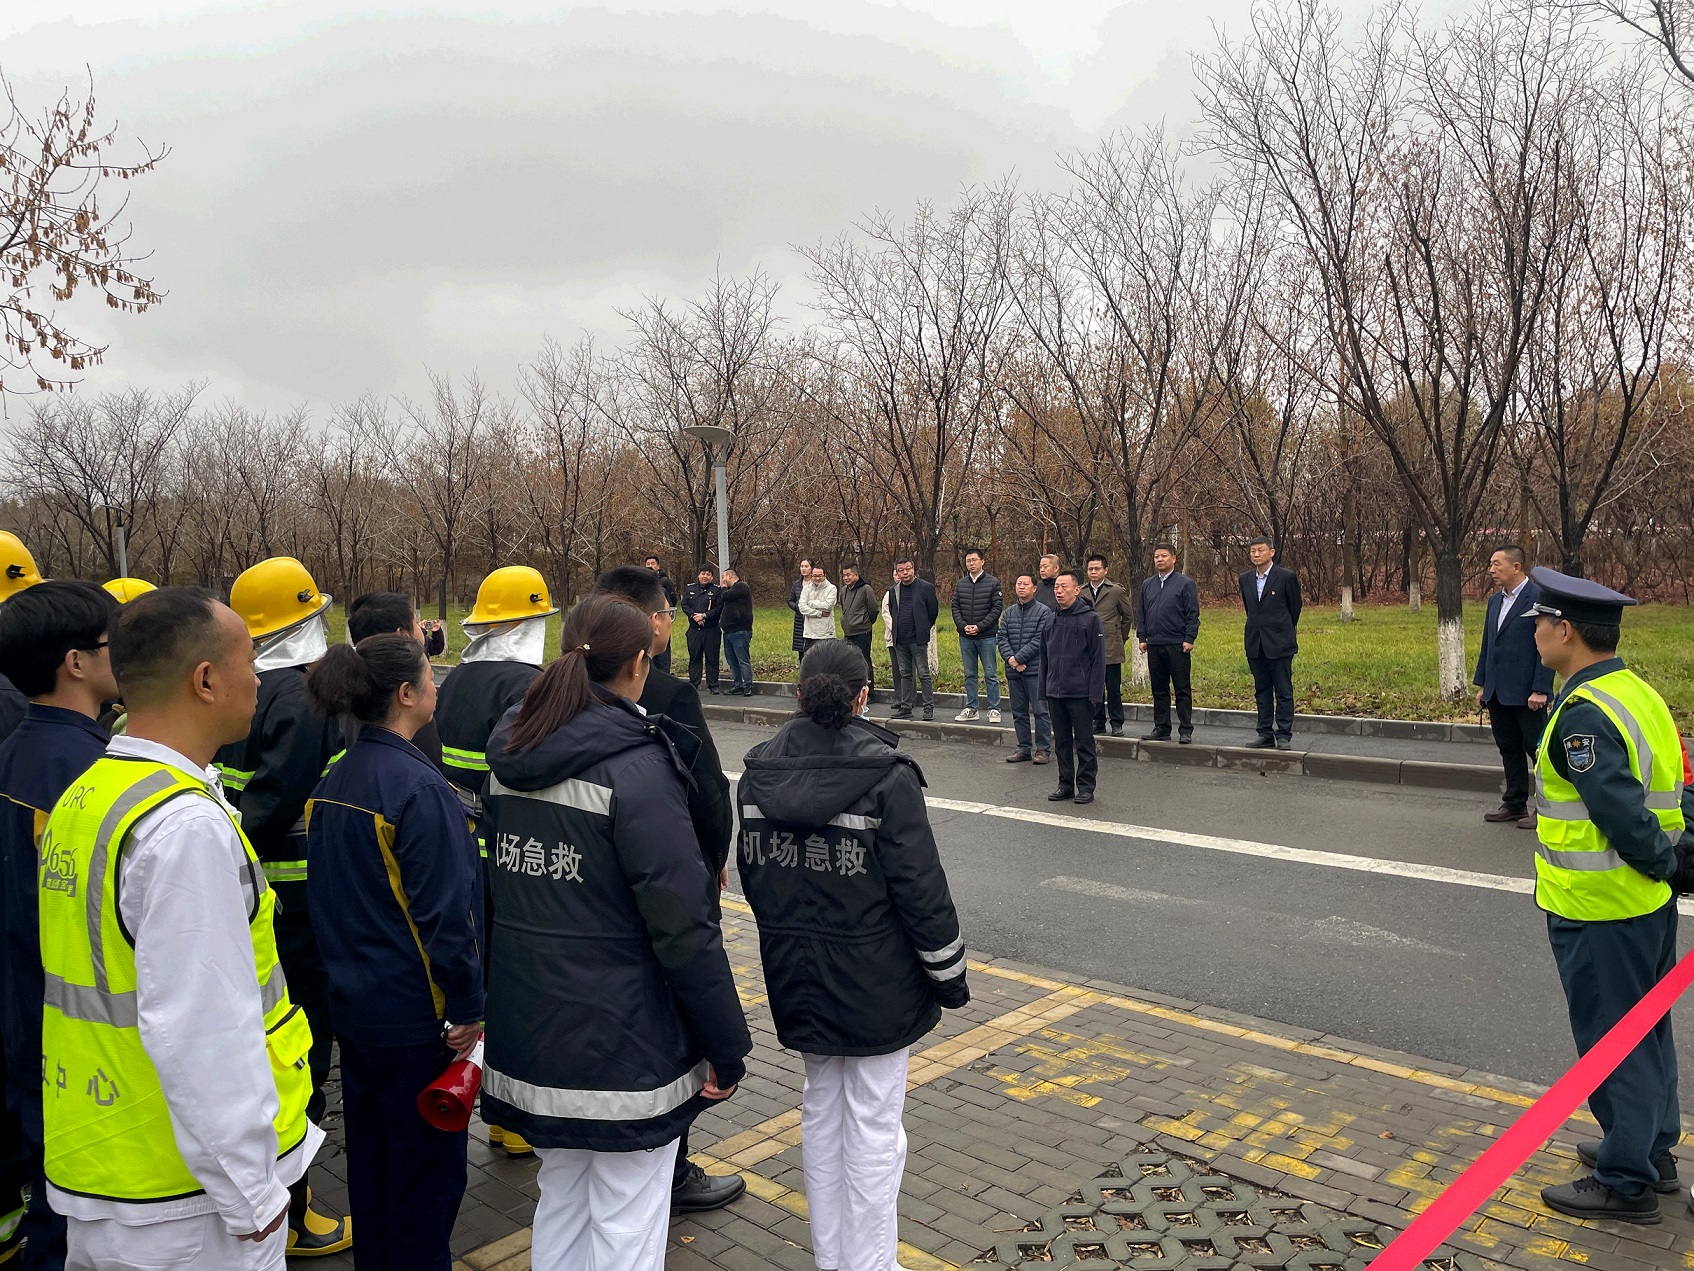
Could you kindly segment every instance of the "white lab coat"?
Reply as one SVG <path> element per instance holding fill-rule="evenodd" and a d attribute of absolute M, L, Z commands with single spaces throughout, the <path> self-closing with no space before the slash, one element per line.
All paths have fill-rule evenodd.
<path fill-rule="evenodd" d="M 199 796 L 183 794 L 147 814 L 133 827 L 119 867 L 119 905 L 124 924 L 134 934 L 139 1032 L 163 1090 L 177 1149 L 204 1192 L 179 1201 L 135 1204 L 72 1195 L 48 1184 L 50 1206 L 67 1219 L 141 1226 L 217 1213 L 232 1236 L 266 1227 L 289 1204 L 288 1186 L 301 1178 L 325 1136 L 312 1124 L 303 1142 L 279 1161 L 273 1123 L 279 1105 L 264 1038 L 265 1030 L 248 917 L 248 893 L 242 880 L 247 857 L 228 815 Z M 166 763 L 184 772 L 205 776 L 221 796 L 218 778 L 163 744 L 125 735 L 111 741 L 108 754 Z"/>

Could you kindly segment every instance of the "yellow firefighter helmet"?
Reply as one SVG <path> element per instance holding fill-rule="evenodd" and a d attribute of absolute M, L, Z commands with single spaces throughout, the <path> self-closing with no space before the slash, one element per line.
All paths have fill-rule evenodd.
<path fill-rule="evenodd" d="M 259 640 L 290 629 L 324 612 L 333 599 L 320 591 L 309 572 L 300 561 L 291 557 L 273 557 L 252 566 L 237 577 L 231 589 L 230 606 L 244 621 L 252 638 Z"/>
<path fill-rule="evenodd" d="M 43 581 L 32 555 L 19 537 L 11 532 L 0 531 L 0 601 L 4 601 L 17 593 Z"/>
<path fill-rule="evenodd" d="M 120 604 L 125 604 L 141 595 L 156 589 L 154 584 L 138 578 L 126 577 L 112 579 L 102 585 L 103 589 L 118 600 Z"/>
<path fill-rule="evenodd" d="M 479 588 L 474 608 L 464 622 L 468 625 L 483 625 L 549 616 L 559 613 L 559 609 L 551 604 L 548 588 L 540 572 L 528 566 L 510 566 L 495 570 L 485 578 Z"/>

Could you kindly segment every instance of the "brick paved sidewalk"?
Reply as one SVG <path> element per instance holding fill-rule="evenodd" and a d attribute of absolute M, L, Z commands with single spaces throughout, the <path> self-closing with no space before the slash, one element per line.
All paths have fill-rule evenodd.
<path fill-rule="evenodd" d="M 1081 1268 L 1359 1268 L 1538 1095 L 1538 1088 L 1096 981 L 1079 981 L 1007 961 L 971 962 L 972 1001 L 913 1051 L 906 1119 L 910 1150 L 901 1201 L 901 1264 L 913 1271 L 1075 1265 Z M 743 905 L 726 897 L 725 938 L 756 1041 L 747 1079 L 732 1101 L 702 1116 L 691 1138 L 696 1158 L 712 1173 L 741 1171 L 749 1194 L 724 1211 L 672 1222 L 669 1271 L 811 1270 L 799 1131 L 801 1062 L 777 1045 L 763 993 L 755 928 Z M 1585 1115 L 1572 1121 L 1467 1227 L 1431 1268 L 1549 1267 L 1576 1262 L 1615 1271 L 1694 1265 L 1694 1226 L 1683 1194 L 1664 1198 L 1665 1221 L 1656 1228 L 1566 1220 L 1540 1205 L 1538 1188 L 1579 1173 L 1573 1143 L 1596 1133 Z M 471 1185 L 454 1239 L 458 1267 L 484 1271 L 527 1271 L 535 1168 L 489 1148 L 479 1122 L 473 1128 Z M 338 1158 L 331 1156 L 319 1182 L 327 1201 L 340 1204 Z"/>

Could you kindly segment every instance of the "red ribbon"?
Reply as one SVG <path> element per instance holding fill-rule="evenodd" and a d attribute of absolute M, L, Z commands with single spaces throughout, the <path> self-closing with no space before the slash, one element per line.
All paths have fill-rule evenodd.
<path fill-rule="evenodd" d="M 1539 1147 L 1547 1141 L 1667 1013 L 1694 979 L 1694 954 L 1686 956 L 1544 1094 L 1528 1109 L 1370 1264 L 1370 1271 L 1420 1271 L 1426 1258 L 1507 1181 Z"/>

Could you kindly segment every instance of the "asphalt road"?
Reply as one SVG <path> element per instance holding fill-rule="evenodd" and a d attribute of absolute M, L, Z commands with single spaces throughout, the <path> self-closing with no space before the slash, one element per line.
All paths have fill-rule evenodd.
<path fill-rule="evenodd" d="M 1541 913 L 1521 890 L 1532 876 L 1533 833 L 1481 821 L 1485 796 L 1315 779 L 1178 768 L 1126 760 L 1103 760 L 1097 801 L 1087 809 L 1046 802 L 1054 769 L 1004 763 L 1004 750 L 907 739 L 902 747 L 922 765 L 929 784 L 932 821 L 970 948 L 1524 1080 L 1550 1083 L 1576 1058 Z M 745 751 L 771 733 L 755 726 L 712 726 L 726 769 L 738 770 Z M 1694 1039 L 1694 1004 L 1685 1000 L 1673 1012 L 1679 1040 Z M 1444 869 L 1482 876 L 1480 886 L 1438 880 Z M 1694 1082 L 1686 1082 L 1683 1103 L 1694 1111 Z M 1694 922 L 1684 918 L 1683 952 Z"/>

